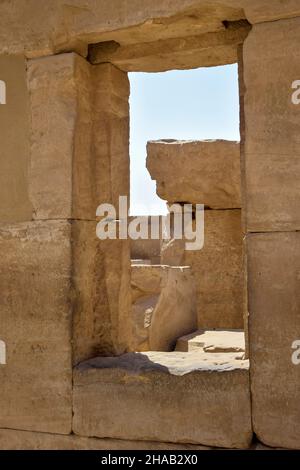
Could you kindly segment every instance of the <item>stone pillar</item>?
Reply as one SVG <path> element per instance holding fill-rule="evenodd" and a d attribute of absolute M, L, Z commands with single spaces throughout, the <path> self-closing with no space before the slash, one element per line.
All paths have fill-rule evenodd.
<path fill-rule="evenodd" d="M 114 245 L 98 240 L 96 236 L 96 207 L 102 202 L 111 202 L 102 191 L 104 181 L 112 187 L 111 179 L 118 169 L 124 181 L 128 180 L 129 163 L 128 152 L 128 84 L 126 75 L 111 66 L 106 66 L 110 73 L 105 74 L 74 53 L 27 61 L 27 83 L 25 59 L 8 57 L 2 70 L 2 59 L 0 59 L 0 79 L 5 78 L 8 92 L 6 105 L 1 105 L 0 118 L 3 123 L 7 112 L 9 129 L 4 128 L 5 141 L 1 149 L 1 175 L 3 196 L 0 205 L 0 339 L 6 343 L 6 365 L 0 365 L 0 428 L 12 428 L 66 434 L 71 433 L 72 413 L 72 365 L 98 354 L 120 354 L 128 349 L 129 314 L 126 310 L 130 288 L 130 266 L 129 243 L 116 241 Z M 120 84 L 114 78 L 121 75 L 122 85 L 114 109 L 122 108 L 126 123 L 118 149 L 114 148 L 117 138 L 111 141 L 116 122 L 106 111 L 108 105 L 114 102 Z M 99 88 L 105 89 L 102 109 L 96 96 L 99 81 Z M 97 139 L 100 134 L 106 147 L 102 154 L 97 151 Z M 115 156 L 121 154 L 125 163 L 117 169 Z"/>
<path fill-rule="evenodd" d="M 300 339 L 300 232 L 300 149 L 299 145 L 300 125 L 300 105 L 292 103 L 292 96 L 295 91 L 292 86 L 295 80 L 300 80 L 300 50 L 297 45 L 300 39 L 300 18 L 255 25 L 245 42 L 243 53 L 244 96 L 244 125 L 243 166 L 245 189 L 245 221 L 248 279 L 249 337 L 253 420 L 254 431 L 262 442 L 271 446 L 300 448 L 300 366 L 292 363 L 293 342 Z"/>

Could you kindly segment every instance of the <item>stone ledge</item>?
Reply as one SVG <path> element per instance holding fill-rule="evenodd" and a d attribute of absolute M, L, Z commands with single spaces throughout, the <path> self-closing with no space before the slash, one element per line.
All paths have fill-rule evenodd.
<path fill-rule="evenodd" d="M 229 448 L 248 448 L 252 439 L 252 431 L 251 427 L 248 361 L 225 360 L 223 355 L 210 354 L 211 361 L 200 360 L 195 353 L 163 353 L 151 352 L 141 354 L 131 353 L 115 358 L 96 358 L 81 364 L 74 370 L 74 413 L 73 430 L 77 435 L 123 439 L 153 441 L 168 441 L 178 443 L 187 443 Z"/>

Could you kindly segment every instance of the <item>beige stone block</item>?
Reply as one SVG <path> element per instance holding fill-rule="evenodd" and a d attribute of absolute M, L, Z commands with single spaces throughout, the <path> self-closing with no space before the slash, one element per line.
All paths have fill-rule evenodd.
<path fill-rule="evenodd" d="M 0 55 L 0 80 L 4 82 L 5 86 L 5 104 L 0 104 L 0 124 L 1 134 L 0 157 L 0 222 L 7 222 L 31 220 L 32 216 L 32 207 L 29 198 L 28 178 L 27 178 L 30 150 L 29 145 L 30 131 L 29 108 L 29 96 L 26 84 L 26 64 L 25 57 L 21 55 L 18 56 Z"/>
<path fill-rule="evenodd" d="M 96 236 L 96 224 L 92 222 L 72 222 L 73 288 L 73 363 L 75 364 L 85 359 L 99 355 L 109 355 L 120 354 L 129 349 L 131 336 L 131 304 L 129 244 L 128 240 L 110 240 L 100 241 Z"/>
<path fill-rule="evenodd" d="M 178 337 L 196 330 L 197 324 L 197 311 L 196 286 L 191 271 L 189 267 L 176 267 L 157 265 L 131 265 L 131 274 L 133 333 L 133 350 L 138 351 L 156 350 L 157 351 L 170 351 L 174 349 Z"/>
<path fill-rule="evenodd" d="M 232 448 L 244 448 L 250 445 L 252 437 L 250 409 L 249 374 L 247 361 L 218 360 L 203 362 L 192 353 L 153 353 L 133 353 L 117 358 L 99 358 L 83 363 L 74 370 L 74 418 L 73 427 L 75 434 L 90 436 L 163 441 L 199 444 Z"/>
<path fill-rule="evenodd" d="M 147 167 L 152 179 L 156 180 L 158 195 L 170 203 L 179 202 L 186 202 L 202 204 L 211 208 L 241 208 L 240 189 L 240 143 L 222 140 L 210 141 L 182 141 L 164 140 L 147 142 Z"/>
<path fill-rule="evenodd" d="M 94 190 L 95 183 L 91 150 L 91 103 L 90 64 L 74 53 L 70 53 L 28 61 L 28 85 L 30 93 L 31 123 L 32 130 L 31 141 L 31 157 L 29 171 L 29 179 L 30 197 L 34 210 L 34 219 L 74 218 L 81 219 L 95 219 L 96 205 Z"/>
<path fill-rule="evenodd" d="M 300 175 L 299 124 L 300 106 L 292 103 L 292 95 L 296 90 L 292 88 L 292 83 L 300 78 L 300 51 L 295 45 L 300 41 L 300 18 L 286 20 L 255 26 L 246 40 L 243 51 L 243 61 L 245 89 L 244 104 L 245 136 L 243 159 L 244 163 L 243 168 L 245 181 L 246 201 L 246 229 L 251 232 L 299 230 L 300 226 L 299 208 L 300 200 L 300 187 L 298 183 Z"/>
<path fill-rule="evenodd" d="M 188 450 L 192 451 L 197 450 L 210 450 L 210 447 L 196 445 L 184 444 L 174 444 L 166 442 L 135 441 L 112 439 L 107 439 L 87 438 L 74 435 L 65 436 L 57 434 L 51 434 L 35 432 L 0 429 L 0 450 L 120 450 Z"/>
<path fill-rule="evenodd" d="M 243 256 L 243 247 L 240 210 L 206 210 L 204 214 L 204 246 L 201 250 L 185 251 L 185 240 L 173 240 L 162 247 L 162 262 L 175 265 L 179 263 L 190 266 L 196 283 L 197 293 L 198 328 L 208 329 L 212 328 L 233 329 L 244 329 L 244 324 L 245 296 Z"/>
<path fill-rule="evenodd" d="M 128 241 L 118 241 L 112 246 L 105 245 L 96 238 L 95 222 L 81 221 L 36 221 L 16 224 L 1 224 L 0 229 L 0 252 L 2 261 L 0 269 L 0 288 L 1 292 L 0 307 L 1 340 L 6 344 L 6 364 L 0 366 L 0 427 L 67 434 L 71 431 L 72 401 L 72 365 L 99 354 L 120 354 L 129 349 L 131 334 L 130 262 Z"/>
<path fill-rule="evenodd" d="M 177 340 L 176 351 L 188 352 L 195 351 L 210 353 L 241 353 L 245 352 L 245 335 L 243 330 L 223 330 L 217 329 L 215 330 L 198 330 L 191 334 L 182 337 Z"/>
<path fill-rule="evenodd" d="M 161 283 L 161 292 L 151 318 L 151 323 L 149 327 L 149 346 L 151 351 L 172 351 L 175 347 L 177 338 L 184 334 L 194 331 L 197 326 L 197 299 L 196 286 L 190 267 L 166 267 L 162 266 Z"/>
<path fill-rule="evenodd" d="M 225 26 L 220 30 L 213 33 L 206 33 L 198 35 L 172 38 L 159 40 L 154 38 L 150 41 L 136 44 L 130 44 L 122 45 L 114 41 L 101 42 L 97 44 L 92 44 L 89 48 L 89 56 L 91 63 L 95 64 L 106 63 L 112 63 L 123 71 L 130 72 L 140 71 L 149 72 L 161 72 L 174 69 L 192 69 L 200 66 L 204 67 L 222 65 L 234 63 L 237 61 L 237 53 L 238 45 L 243 43 L 251 27 L 247 21 L 238 21 L 234 28 L 225 28 Z"/>
<path fill-rule="evenodd" d="M 201 251 L 185 251 L 185 264 L 191 266 L 197 285 L 198 319 L 198 324 L 200 328 L 244 329 L 244 282 L 243 249 L 241 223 L 241 210 L 215 211 L 205 211 L 204 222 L 204 246 Z"/>
<path fill-rule="evenodd" d="M 0 251 L 1 255 L 0 278 L 0 309 L 1 339 L 6 342 L 7 354 L 7 364 L 0 366 L 0 427 L 67 434 L 71 431 L 72 409 L 72 369 L 71 328 L 72 312 L 70 275 L 71 269 L 71 228 L 69 223 L 64 221 L 22 223 L 14 225 L 0 225 Z"/>
<path fill-rule="evenodd" d="M 156 239 L 152 238 L 151 231 L 151 225 L 152 217 L 148 216 L 139 217 L 139 219 L 147 224 L 148 230 L 148 239 L 139 239 L 133 240 L 132 238 L 130 242 L 131 248 L 131 258 L 135 263 L 135 260 L 150 260 L 152 264 L 160 264 L 161 241 L 162 235 L 161 237 L 162 217 L 160 216 L 154 216 L 153 219 L 157 222 L 157 226 L 160 230 L 160 236 Z M 131 221 L 135 218 L 130 216 L 129 221 Z"/>
<path fill-rule="evenodd" d="M 119 195 L 127 195 L 129 191 L 129 159 L 128 148 L 129 144 L 128 105 L 129 88 L 127 76 L 109 64 L 97 67 L 93 67 L 78 55 L 71 53 L 28 61 L 28 84 L 30 92 L 31 118 L 32 132 L 29 177 L 30 198 L 33 205 L 35 219 L 68 218 L 94 220 L 98 204 L 112 202 L 117 205 Z"/>
<path fill-rule="evenodd" d="M 300 16 L 300 9 L 298 0 L 246 0 L 224 0 L 220 3 L 212 4 L 206 0 L 174 0 L 170 3 L 163 3 L 159 0 L 135 0 L 113 0 L 109 2 L 105 0 L 97 0 L 97 8 L 94 0 L 71 0 L 66 4 L 60 0 L 53 0 L 43 4 L 34 0 L 28 0 L 22 4 L 17 0 L 11 0 L 7 2 L 2 2 L 0 8 L 0 16 L 7 19 L 0 32 L 1 53 L 27 52 L 28 57 L 46 55 L 68 50 L 77 50 L 82 54 L 86 54 L 87 44 L 95 43 L 100 41 L 115 40 L 121 43 L 142 43 L 160 39 L 184 37 L 188 35 L 222 30 L 224 20 L 239 20 L 246 17 L 251 24 L 277 20 L 281 18 Z"/>
<path fill-rule="evenodd" d="M 126 74 L 110 64 L 104 64 L 92 67 L 93 99 L 93 140 L 94 178 L 97 183 L 95 190 L 97 203 L 111 203 L 118 209 L 119 197 L 129 195 L 129 106 L 128 102 L 129 96 L 129 82 Z"/>
<path fill-rule="evenodd" d="M 292 354 L 297 352 L 292 347 L 293 342 L 300 339 L 299 335 L 300 317 L 300 294 L 299 283 L 300 261 L 300 233 L 288 233 L 252 234 L 247 236 L 248 277 L 249 337 L 251 375 L 252 405 L 252 415 L 254 430 L 259 440 L 265 444 L 273 447 L 300 448 L 300 421 L 299 394 L 300 366 L 293 363 Z"/>
<path fill-rule="evenodd" d="M 72 221 L 72 247 L 73 269 L 72 274 L 73 296 L 73 364 L 98 355 L 119 355 L 130 349 L 132 334 L 130 275 L 130 247 L 129 240 L 99 240 L 96 235 L 96 222 L 78 222 Z"/>

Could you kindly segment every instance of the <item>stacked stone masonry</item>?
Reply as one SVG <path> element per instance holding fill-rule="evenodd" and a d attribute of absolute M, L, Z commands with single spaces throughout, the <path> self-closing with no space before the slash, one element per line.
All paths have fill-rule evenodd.
<path fill-rule="evenodd" d="M 300 311 L 299 284 L 299 104 L 292 100 L 293 84 L 300 79 L 300 4 L 298 0 L 224 0 L 212 3 L 205 0 L 148 1 L 114 0 L 25 1 L 13 0 L 0 3 L 0 16 L 5 19 L 0 28 L 0 78 L 6 85 L 6 104 L 0 104 L 0 340 L 6 344 L 6 364 L 0 364 L 0 449 L 207 449 L 212 447 L 249 448 L 253 431 L 264 446 L 300 449 L 299 406 L 300 365 L 292 359 L 294 341 L 299 340 Z M 206 274 L 204 284 L 198 286 L 198 319 L 202 310 L 204 327 L 226 328 L 243 328 L 243 313 L 248 331 L 250 371 L 248 361 L 213 355 L 209 361 L 190 352 L 154 353 L 130 353 L 132 334 L 130 243 L 126 240 L 100 242 L 95 236 L 97 206 L 102 202 L 116 202 L 119 195 L 129 193 L 129 85 L 126 71 L 157 71 L 229 64 L 239 61 L 241 120 L 241 171 L 241 189 L 231 180 L 230 192 L 220 180 L 219 202 L 201 189 L 207 198 L 207 245 L 195 261 L 196 271 L 212 265 L 221 284 Z M 173 187 L 166 194 L 158 183 L 159 193 L 171 202 L 181 202 Z M 223 268 L 217 260 L 216 240 L 223 231 L 218 256 L 223 258 Z M 181 246 L 174 247 L 170 256 L 183 257 Z M 178 187 L 190 190 L 193 185 L 183 179 Z M 192 191 L 184 202 L 200 202 Z M 241 239 L 244 235 L 245 273 L 243 268 Z M 231 175 L 239 171 L 237 157 Z M 242 294 L 244 282 L 247 286 L 247 301 Z M 222 162 L 224 176 L 230 167 Z"/>

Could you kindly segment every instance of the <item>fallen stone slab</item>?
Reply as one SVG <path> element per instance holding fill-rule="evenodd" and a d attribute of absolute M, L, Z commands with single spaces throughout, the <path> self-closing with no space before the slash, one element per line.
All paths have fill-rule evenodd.
<path fill-rule="evenodd" d="M 129 353 L 118 357 L 104 358 L 96 358 L 82 363 L 74 369 L 74 409 L 73 431 L 80 436 L 89 436 L 175 442 L 189 443 L 228 448 L 248 448 L 252 439 L 249 383 L 249 361 L 224 360 L 224 355 L 214 355 L 211 361 L 201 361 L 196 353 L 182 353 L 178 352 L 166 353 L 149 352 L 147 353 Z"/>
<path fill-rule="evenodd" d="M 177 340 L 176 351 L 190 352 L 195 351 L 210 353 L 241 353 L 245 352 L 245 335 L 243 330 L 229 330 L 218 329 L 214 330 L 198 330 L 191 334 L 182 337 Z"/>

